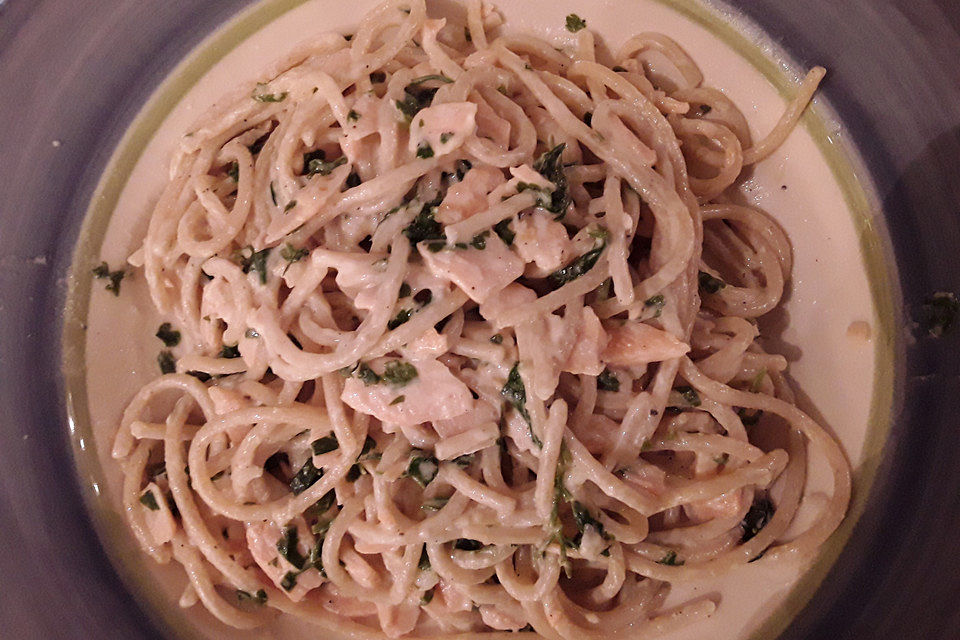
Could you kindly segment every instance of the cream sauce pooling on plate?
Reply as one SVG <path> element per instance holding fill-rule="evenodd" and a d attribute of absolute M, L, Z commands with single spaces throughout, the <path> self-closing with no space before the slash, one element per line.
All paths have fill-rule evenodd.
<path fill-rule="evenodd" d="M 874 356 L 871 340 L 851 339 L 846 329 L 854 322 L 875 321 L 854 221 L 835 179 L 806 130 L 801 128 L 770 158 L 758 165 L 743 189 L 744 199 L 774 214 L 792 239 L 795 262 L 790 297 L 782 314 L 790 319 L 777 344 L 768 344 L 769 351 L 782 352 L 791 359 L 790 373 L 828 425 L 835 430 L 855 467 L 859 461 L 870 409 Z M 296 43 L 330 30 L 350 32 L 358 16 L 375 4 L 364 0 L 356 3 L 307 2 L 264 27 L 216 64 L 174 109 L 144 150 L 120 199 L 105 238 L 102 255 L 114 269 L 139 246 L 151 210 L 166 179 L 169 161 L 183 132 L 220 97 L 257 78 Z M 565 15 L 575 11 L 614 48 L 639 30 L 659 31 L 676 39 L 703 69 L 708 86 L 720 87 L 746 114 L 755 140 L 771 129 L 785 103 L 756 68 L 707 30 L 664 5 L 644 0 L 626 5 L 614 2 L 590 3 L 503 0 L 497 3 L 512 29 L 557 37 L 558 46 L 570 45 L 563 27 Z M 162 319 L 155 315 L 143 282 L 135 278 L 123 281 L 121 297 L 114 298 L 95 280 L 87 336 L 88 389 L 95 448 L 105 471 L 102 496 L 118 510 L 120 475 L 109 456 L 113 438 L 123 408 L 138 388 L 158 375 L 157 355 L 163 344 L 153 335 Z M 807 567 L 759 562 L 741 567 L 721 579 L 674 586 L 671 603 L 703 596 L 722 602 L 713 617 L 675 633 L 671 638 L 743 638 L 759 626 L 782 602 Z M 159 566 L 138 551 L 133 561 L 143 581 L 164 592 L 157 599 L 199 637 L 245 637 L 246 633 L 222 627 L 198 606 L 182 611 L 175 609 L 185 579 L 177 572 Z M 810 468 L 810 496 L 802 509 L 815 514 L 819 486 L 829 492 L 830 481 L 825 469 Z M 254 632 L 251 637 L 302 637 L 302 626 L 286 619 L 270 630 Z M 785 324 L 786 317 L 768 319 L 775 327 Z M 130 537 L 124 528 L 117 535 Z"/>

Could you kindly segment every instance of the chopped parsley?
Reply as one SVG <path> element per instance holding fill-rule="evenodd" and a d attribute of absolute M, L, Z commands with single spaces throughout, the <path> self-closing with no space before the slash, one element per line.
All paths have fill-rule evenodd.
<path fill-rule="evenodd" d="M 601 537 L 606 539 L 609 535 L 605 531 L 602 523 L 592 517 L 588 509 L 579 502 L 575 500 L 571 505 L 575 521 L 581 535 L 574 539 L 574 544 L 579 547 L 579 539 L 588 527 L 593 527 Z"/>
<path fill-rule="evenodd" d="M 569 32 L 574 33 L 578 32 L 586 27 L 586 21 L 579 17 L 577 14 L 571 13 L 566 18 L 566 28 Z"/>
<path fill-rule="evenodd" d="M 335 435 L 332 434 L 315 440 L 311 443 L 312 455 L 321 455 L 335 450 L 339 448 L 339 444 Z"/>
<path fill-rule="evenodd" d="M 439 140 L 441 144 L 445 144 L 452 138 L 454 134 L 451 132 L 444 132 L 440 134 Z"/>
<path fill-rule="evenodd" d="M 265 285 L 267 281 L 267 268 L 266 263 L 271 250 L 269 247 L 258 251 L 254 251 L 253 247 L 249 245 L 235 255 L 234 258 L 240 265 L 244 273 L 248 273 L 252 270 L 258 273 L 260 282 Z"/>
<path fill-rule="evenodd" d="M 405 401 L 405 395 L 399 395 L 393 399 L 389 404 L 391 406 L 399 404 Z"/>
<path fill-rule="evenodd" d="M 289 592 L 296 586 L 298 573 L 294 572 L 287 572 L 283 578 L 281 582 L 281 587 L 285 590 Z"/>
<path fill-rule="evenodd" d="M 424 593 L 420 600 L 420 606 L 424 606 L 430 603 L 434 596 L 434 590 L 430 589 Z"/>
<path fill-rule="evenodd" d="M 348 112 L 347 119 L 348 121 L 355 122 L 359 120 L 361 116 L 358 112 L 352 109 Z"/>
<path fill-rule="evenodd" d="M 712 458 L 714 462 L 720 467 L 726 466 L 729 461 L 730 456 L 729 453 L 724 453 L 720 456 Z"/>
<path fill-rule="evenodd" d="M 106 279 L 110 282 L 104 288 L 118 297 L 120 293 L 120 284 L 126 274 L 123 269 L 110 271 L 108 263 L 104 261 L 92 270 L 93 275 L 98 279 Z"/>
<path fill-rule="evenodd" d="M 501 396 L 508 405 L 512 406 L 527 423 L 531 440 L 537 447 L 542 448 L 542 441 L 533 431 L 530 415 L 526 407 L 526 395 L 525 386 L 519 371 L 519 361 L 511 368 L 506 381 L 500 392 Z"/>
<path fill-rule="evenodd" d="M 252 94 L 252 98 L 257 101 L 263 103 L 270 103 L 281 102 L 287 98 L 288 92 L 285 91 L 281 93 L 265 93 L 268 88 L 268 83 L 257 83 L 256 87 Z"/>
<path fill-rule="evenodd" d="M 698 283 L 700 291 L 709 294 L 716 294 L 726 286 L 726 284 L 723 280 L 719 279 L 704 271 L 699 271 L 698 278 Z"/>
<path fill-rule="evenodd" d="M 755 376 L 751 381 L 749 389 L 750 393 L 758 393 L 762 388 L 763 383 L 767 373 L 766 369 L 761 369 Z"/>
<path fill-rule="evenodd" d="M 289 486 L 295 495 L 301 494 L 322 478 L 323 471 L 315 467 L 312 461 L 312 458 L 308 458 L 304 464 L 289 482 Z"/>
<path fill-rule="evenodd" d="M 296 248 L 287 242 L 281 250 L 281 257 L 286 261 L 291 264 L 298 262 L 309 255 L 309 250 L 305 248 Z"/>
<path fill-rule="evenodd" d="M 429 144 L 424 142 L 419 145 L 416 152 L 416 158 L 427 159 L 434 157 L 434 151 Z"/>
<path fill-rule="evenodd" d="M 402 309 L 388 322 L 387 327 L 389 330 L 393 330 L 407 322 L 413 313 L 413 309 L 409 308 Z"/>
<path fill-rule="evenodd" d="M 771 520 L 776 510 L 770 499 L 764 497 L 754 501 L 741 523 L 743 530 L 743 535 L 741 539 L 741 543 L 745 543 L 757 535 Z"/>
<path fill-rule="evenodd" d="M 176 372 L 176 367 L 175 360 L 171 352 L 167 350 L 163 350 L 159 352 L 157 359 L 162 374 L 170 374 Z"/>
<path fill-rule="evenodd" d="M 448 82 L 451 80 L 445 76 L 431 75 L 415 79 L 405 87 L 403 100 L 397 100 L 395 104 L 397 108 L 403 115 L 408 124 L 419 111 L 431 105 L 438 88 L 436 87 L 431 88 L 422 86 L 425 83 L 431 80 L 439 80 L 442 82 Z"/>
<path fill-rule="evenodd" d="M 606 367 L 597 378 L 597 386 L 600 390 L 612 392 L 618 392 L 620 388 L 620 381 L 616 374 L 611 371 Z"/>
<path fill-rule="evenodd" d="M 701 400 L 696 390 L 689 386 L 682 386 L 671 390 L 668 401 L 669 406 L 676 407 L 697 407 L 701 405 Z"/>
<path fill-rule="evenodd" d="M 262 605 L 266 603 L 268 598 L 265 590 L 259 589 L 254 594 L 241 590 L 237 590 L 236 593 L 238 602 L 251 602 L 258 605 Z"/>
<path fill-rule="evenodd" d="M 953 292 L 937 292 L 924 299 L 919 311 L 919 323 L 923 331 L 934 337 L 940 337 L 949 332 L 960 310 L 960 303 Z"/>
<path fill-rule="evenodd" d="M 486 238 L 490 235 L 490 231 L 485 231 L 481 233 L 474 236 L 471 241 L 469 245 L 478 250 L 484 250 L 486 247 Z"/>
<path fill-rule="evenodd" d="M 227 175 L 235 182 L 239 182 L 239 166 L 238 162 L 234 161 L 229 166 L 227 170 Z"/>
<path fill-rule="evenodd" d="M 418 215 L 414 219 L 403 231 L 413 246 L 424 240 L 440 240 L 444 239 L 441 225 L 435 218 L 436 208 L 440 203 L 440 196 L 434 200 L 423 205 Z"/>
<path fill-rule="evenodd" d="M 426 511 L 435 512 L 440 510 L 446 505 L 450 498 L 444 497 L 436 497 L 424 501 L 421 507 L 422 510 Z"/>
<path fill-rule="evenodd" d="M 414 365 L 409 363 L 398 360 L 394 360 L 386 363 L 382 379 L 392 386 L 404 386 L 414 379 L 418 377 L 418 372 Z"/>
<path fill-rule="evenodd" d="M 554 288 L 558 288 L 588 273 L 596 264 L 600 256 L 606 247 L 606 242 L 598 237 L 598 242 L 594 248 L 578 257 L 568 265 L 553 272 L 547 276 Z"/>
<path fill-rule="evenodd" d="M 156 511 L 160 509 L 156 499 L 152 491 L 148 490 L 141 495 L 138 501 L 152 511 Z"/>
<path fill-rule="evenodd" d="M 181 342 L 181 332 L 172 329 L 171 323 L 165 322 L 160 325 L 155 335 L 163 342 L 166 347 L 175 347 Z"/>
<path fill-rule="evenodd" d="M 654 313 L 653 318 L 659 318 L 665 305 L 665 299 L 663 294 L 658 294 L 647 299 L 644 303 L 644 307 L 648 309 L 654 309 Z"/>
<path fill-rule="evenodd" d="M 491 343 L 499 345 L 503 343 L 503 337 L 501 334 L 497 333 L 490 337 L 490 339 L 489 339 Z"/>
<path fill-rule="evenodd" d="M 448 84 L 454 81 L 450 78 L 441 74 L 433 74 L 429 75 L 425 75 L 414 79 L 409 83 L 408 87 L 418 85 L 428 81 L 437 81 Z"/>
<path fill-rule="evenodd" d="M 374 372 L 366 363 L 360 363 L 356 370 L 356 377 L 364 382 L 365 386 L 370 386 L 379 383 L 381 379 L 379 375 Z"/>
<path fill-rule="evenodd" d="M 425 488 L 428 484 L 434 480 L 439 470 L 439 464 L 437 459 L 419 450 L 414 450 L 414 454 L 411 459 L 405 474 L 419 484 L 420 486 Z"/>
<path fill-rule="evenodd" d="M 559 220 L 563 218 L 572 200 L 568 190 L 567 181 L 561 160 L 566 144 L 562 143 L 542 154 L 535 162 L 532 168 L 555 185 L 555 189 L 552 193 L 549 202 L 544 204 L 546 209 L 555 214 L 555 219 Z"/>
<path fill-rule="evenodd" d="M 301 554 L 297 548 L 298 544 L 298 529 L 294 526 L 288 526 L 284 531 L 276 546 L 280 556 L 299 569 L 303 569 L 307 559 Z"/>
<path fill-rule="evenodd" d="M 512 246 L 516 235 L 510 225 L 512 221 L 512 218 L 507 218 L 497 223 L 493 228 L 494 231 L 507 246 Z"/>
<path fill-rule="evenodd" d="M 304 171 L 306 175 L 316 175 L 327 176 L 336 168 L 347 163 L 347 157 L 341 156 L 331 161 L 325 160 L 325 152 L 321 149 L 317 150 L 304 154 Z"/>
<path fill-rule="evenodd" d="M 678 560 L 677 551 L 671 550 L 666 553 L 662 559 L 657 561 L 658 564 L 669 566 L 682 566 L 685 562 Z"/>

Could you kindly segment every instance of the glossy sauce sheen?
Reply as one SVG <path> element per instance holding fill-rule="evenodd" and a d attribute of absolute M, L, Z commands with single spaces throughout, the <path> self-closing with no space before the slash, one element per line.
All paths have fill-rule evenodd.
<path fill-rule="evenodd" d="M 794 247 L 794 269 L 783 307 L 763 319 L 768 351 L 784 353 L 791 362 L 788 371 L 801 391 L 799 404 L 836 433 L 855 469 L 859 466 L 871 405 L 875 355 L 870 331 L 847 332 L 853 322 L 877 326 L 854 218 L 831 171 L 808 132 L 799 127 L 778 151 L 758 165 L 741 190 L 745 200 L 772 213 L 786 230 Z M 169 161 L 179 139 L 217 98 L 259 78 L 259 74 L 293 45 L 329 30 L 350 33 L 357 18 L 376 3 L 369 0 L 347 3 L 310 1 L 286 13 L 250 37 L 215 65 L 172 111 L 144 151 L 119 199 L 100 254 L 116 270 L 140 244 L 152 208 L 165 182 Z M 768 133 L 781 113 L 785 102 L 757 69 L 704 27 L 653 0 L 584 2 L 533 0 L 497 1 L 510 30 L 531 31 L 564 47 L 572 42 L 563 24 L 566 14 L 576 12 L 614 48 L 639 31 L 661 31 L 678 41 L 704 71 L 706 85 L 721 88 L 745 113 L 755 140 Z M 113 437 L 126 403 L 141 386 L 158 375 L 157 354 L 164 346 L 154 335 L 162 319 L 154 312 L 141 275 L 125 279 L 119 299 L 103 290 L 103 281 L 95 280 L 88 320 L 87 346 L 87 385 L 95 451 L 104 472 L 98 495 L 119 513 L 121 475 L 110 455 Z M 739 568 L 720 579 L 674 586 L 668 604 L 700 597 L 719 599 L 721 605 L 712 617 L 665 637 L 726 639 L 746 638 L 778 609 L 807 566 L 757 562 Z M 176 606 L 186 580 L 179 568 L 160 567 L 139 551 L 128 530 L 121 524 L 109 533 L 123 554 L 154 604 L 162 602 L 160 615 L 182 635 L 209 638 L 302 638 L 312 627 L 282 618 L 272 627 L 245 633 L 219 624 L 199 605 L 183 611 Z M 809 468 L 808 494 L 794 527 L 805 527 L 804 516 L 814 516 L 831 484 L 826 468 Z"/>

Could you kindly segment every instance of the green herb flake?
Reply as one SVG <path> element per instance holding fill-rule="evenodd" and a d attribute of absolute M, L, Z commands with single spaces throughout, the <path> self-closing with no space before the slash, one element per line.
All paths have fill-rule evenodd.
<path fill-rule="evenodd" d="M 105 288 L 116 296 L 119 296 L 121 282 L 127 273 L 122 269 L 111 271 L 106 261 L 92 269 L 93 275 L 98 279 L 108 279 L 109 281 Z"/>
<path fill-rule="evenodd" d="M 292 200 L 287 203 L 284 208 L 284 212 L 287 212 L 291 210 L 296 207 L 297 203 L 297 201 L 296 200 Z"/>
<path fill-rule="evenodd" d="M 269 85 L 266 83 L 257 83 L 256 87 L 252 94 L 252 98 L 256 101 L 263 103 L 274 103 L 281 102 L 287 98 L 288 92 L 285 91 L 281 93 L 266 93 Z"/>
<path fill-rule="evenodd" d="M 405 474 L 424 488 L 434 480 L 439 470 L 439 464 L 436 458 L 425 453 L 425 452 L 415 449 Z"/>
<path fill-rule="evenodd" d="M 393 330 L 409 321 L 409 320 L 413 313 L 413 309 L 406 308 L 408 309 L 402 309 L 388 322 L 387 327 L 389 330 Z"/>
<path fill-rule="evenodd" d="M 597 378 L 597 387 L 601 390 L 611 392 L 618 392 L 620 388 L 620 381 L 616 374 L 611 371 L 606 367 Z"/>
<path fill-rule="evenodd" d="M 281 250 L 281 257 L 286 261 L 291 264 L 299 261 L 308 256 L 310 252 L 305 248 L 296 248 L 287 242 Z"/>
<path fill-rule="evenodd" d="M 960 302 L 955 294 L 951 292 L 942 291 L 932 294 L 924 299 L 919 310 L 918 318 L 921 329 L 931 337 L 941 337 L 950 331 L 960 310 Z"/>
<path fill-rule="evenodd" d="M 721 467 L 726 466 L 729 461 L 730 456 L 729 453 L 724 453 L 720 456 L 714 457 L 713 460 L 717 465 Z"/>
<path fill-rule="evenodd" d="M 654 310 L 653 318 L 658 318 L 661 316 L 665 303 L 665 298 L 663 294 L 658 294 L 647 299 L 644 303 L 645 308 Z"/>
<path fill-rule="evenodd" d="M 427 159 L 434 157 L 434 152 L 432 148 L 428 143 L 424 142 L 419 145 L 416 152 L 416 158 Z"/>
<path fill-rule="evenodd" d="M 315 175 L 328 176 L 336 168 L 347 163 L 347 159 L 344 155 L 334 160 L 328 162 L 325 159 L 315 158 L 305 161 L 305 172 L 309 175 Z"/>
<path fill-rule="evenodd" d="M 722 280 L 715 277 L 708 273 L 703 271 L 699 271 L 698 276 L 698 283 L 700 291 L 709 294 L 715 294 L 726 287 L 726 283 Z"/>
<path fill-rule="evenodd" d="M 391 406 L 399 404 L 405 401 L 405 395 L 399 395 L 393 399 L 389 404 Z"/>
<path fill-rule="evenodd" d="M 555 271 L 548 275 L 548 279 L 555 289 L 582 276 L 589 272 L 596 264 L 600 256 L 606 247 L 605 242 L 600 242 L 595 248 L 583 254 L 568 265 Z"/>
<path fill-rule="evenodd" d="M 289 483 L 289 487 L 296 496 L 305 491 L 322 478 L 323 471 L 315 467 L 312 461 L 312 458 L 308 458 L 302 467 L 296 473 Z"/>
<path fill-rule="evenodd" d="M 311 443 L 311 447 L 313 454 L 318 456 L 339 449 L 339 444 L 335 435 L 332 434 L 315 440 Z"/>
<path fill-rule="evenodd" d="M 481 233 L 474 236 L 469 245 L 478 250 L 485 250 L 486 246 L 486 238 L 490 235 L 490 231 L 485 231 Z"/>
<path fill-rule="evenodd" d="M 227 175 L 235 182 L 239 182 L 239 166 L 238 162 L 234 161 L 229 166 L 227 170 Z"/>
<path fill-rule="evenodd" d="M 366 363 L 360 363 L 355 370 L 356 377 L 364 382 L 365 386 L 370 386 L 379 383 L 381 379 L 379 375 L 374 372 Z"/>
<path fill-rule="evenodd" d="M 516 235 L 510 225 L 513 219 L 507 218 L 497 223 L 493 228 L 494 231 L 507 246 L 512 246 Z"/>
<path fill-rule="evenodd" d="M 572 201 L 568 189 L 566 177 L 561 159 L 566 146 L 565 142 L 561 143 L 541 155 L 533 164 L 533 169 L 555 185 L 555 189 L 552 193 L 549 202 L 544 204 L 545 208 L 555 214 L 555 219 L 559 220 L 563 218 Z"/>
<path fill-rule="evenodd" d="M 446 243 L 441 241 L 432 242 L 427 245 L 428 250 L 432 253 L 436 253 L 442 250 L 446 247 Z"/>
<path fill-rule="evenodd" d="M 359 113 L 351 108 L 347 115 L 347 120 L 351 122 L 357 122 L 361 117 Z"/>
<path fill-rule="evenodd" d="M 767 375 L 766 369 L 764 368 L 759 371 L 754 377 L 751 381 L 749 389 L 750 393 L 759 393 L 763 386 L 763 382 Z"/>
<path fill-rule="evenodd" d="M 451 132 L 444 132 L 440 134 L 439 140 L 441 144 L 445 144 L 452 138 L 454 134 Z"/>
<path fill-rule="evenodd" d="M 160 508 L 154 495 L 152 491 L 148 490 L 141 495 L 138 501 L 152 511 L 158 511 Z"/>
<path fill-rule="evenodd" d="M 176 372 L 176 365 L 175 360 L 171 352 L 166 350 L 163 350 L 159 352 L 157 359 L 162 374 L 171 374 Z"/>
<path fill-rule="evenodd" d="M 436 209 L 439 205 L 441 200 L 441 195 L 434 200 L 423 205 L 418 215 L 414 219 L 403 231 L 404 235 L 410 240 L 411 245 L 415 245 L 421 241 L 432 240 L 441 240 L 444 238 L 441 225 L 435 218 Z"/>
<path fill-rule="evenodd" d="M 393 360 L 386 363 L 382 377 L 384 381 L 393 386 L 399 387 L 404 386 L 419 376 L 415 365 L 398 360 Z"/>
<path fill-rule="evenodd" d="M 286 573 L 281 582 L 281 586 L 284 590 L 289 592 L 296 586 L 298 573 L 290 571 Z"/>
<path fill-rule="evenodd" d="M 420 606 L 425 606 L 429 604 L 432 600 L 434 596 L 434 590 L 430 589 L 424 593 L 420 600 Z"/>
<path fill-rule="evenodd" d="M 165 322 L 160 325 L 155 335 L 163 342 L 165 346 L 171 348 L 177 346 L 181 340 L 181 334 L 179 331 L 173 330 L 171 323 Z"/>
<path fill-rule="evenodd" d="M 684 565 L 684 562 L 679 560 L 676 551 L 672 550 L 666 553 L 662 559 L 657 561 L 658 564 L 669 566 L 680 566 Z"/>
<path fill-rule="evenodd" d="M 569 32 L 574 33 L 578 32 L 586 27 L 586 21 L 579 17 L 577 14 L 571 13 L 566 18 L 566 28 Z"/>
<path fill-rule="evenodd" d="M 740 543 L 745 543 L 754 537 L 770 522 L 776 510 L 774 506 L 770 500 L 766 498 L 761 498 L 754 501 L 741 523 L 741 526 L 744 532 Z"/>
<path fill-rule="evenodd" d="M 701 400 L 696 390 L 689 386 L 683 386 L 675 388 L 671 391 L 668 401 L 669 406 L 676 407 L 697 407 L 701 405 Z"/>
<path fill-rule="evenodd" d="M 503 343 L 503 337 L 501 334 L 497 333 L 490 337 L 490 341 L 491 343 L 499 345 Z"/>
<path fill-rule="evenodd" d="M 284 531 L 282 537 L 277 541 L 276 547 L 280 555 L 291 564 L 299 569 L 303 569 L 307 559 L 298 551 L 298 538 L 299 534 L 296 526 L 288 526 Z"/>
<path fill-rule="evenodd" d="M 257 605 L 262 605 L 266 603 L 268 598 L 265 590 L 260 589 L 253 594 L 242 590 L 237 590 L 236 593 L 238 602 L 251 602 Z"/>
<path fill-rule="evenodd" d="M 444 497 L 438 497 L 425 500 L 421 507 L 422 510 L 432 512 L 440 511 L 448 502 L 450 498 Z"/>

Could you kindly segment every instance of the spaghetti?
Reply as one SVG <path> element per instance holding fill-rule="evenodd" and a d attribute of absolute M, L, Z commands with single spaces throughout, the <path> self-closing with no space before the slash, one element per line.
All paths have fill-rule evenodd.
<path fill-rule="evenodd" d="M 825 73 L 813 68 L 780 122 L 765 140 L 753 142 L 744 117 L 721 91 L 702 86 L 702 74 L 677 43 L 660 34 L 643 33 L 626 42 L 607 65 L 582 21 L 567 19 L 576 45 L 564 52 L 535 37 L 501 33 L 499 15 L 478 0 L 467 3 L 465 23 L 429 18 L 423 0 L 389 0 L 364 17 L 352 38 L 331 34 L 289 55 L 264 81 L 224 99 L 184 138 L 142 245 L 129 261 L 142 269 L 154 304 L 178 331 L 175 368 L 141 388 L 123 414 L 112 452 L 124 470 L 123 500 L 130 526 L 146 552 L 159 562 L 178 561 L 190 580 L 180 604 L 199 602 L 228 626 L 252 629 L 286 613 L 354 638 L 530 630 L 548 638 L 604 638 L 638 630 L 653 636 L 711 613 L 717 604 L 705 598 L 666 610 L 669 585 L 726 572 L 737 564 L 813 556 L 844 516 L 850 493 L 850 469 L 836 441 L 794 405 L 783 357 L 762 350 L 756 318 L 777 307 L 791 268 L 791 246 L 777 223 L 763 211 L 731 203 L 726 195 L 745 169 L 784 142 Z M 824 459 L 833 472 L 833 491 L 815 522 L 799 535 L 786 535 L 804 492 L 807 454 Z"/>

